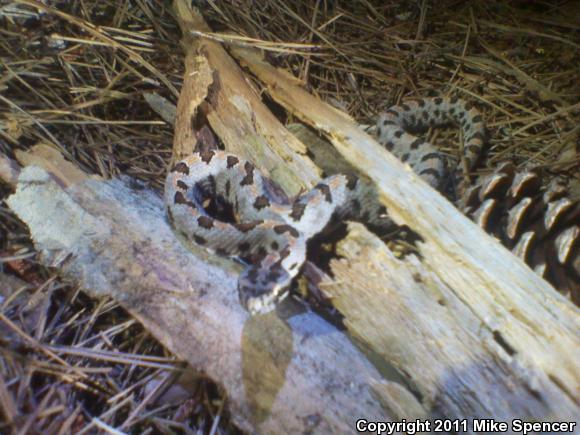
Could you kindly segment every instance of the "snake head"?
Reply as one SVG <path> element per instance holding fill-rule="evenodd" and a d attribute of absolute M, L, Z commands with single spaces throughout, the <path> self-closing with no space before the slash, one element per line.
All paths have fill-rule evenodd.
<path fill-rule="evenodd" d="M 239 299 L 244 308 L 252 315 L 270 312 L 275 309 L 277 303 L 284 299 L 288 294 L 288 289 L 292 280 L 292 278 L 288 272 L 279 265 L 274 265 L 267 267 L 261 267 L 256 265 L 252 265 L 246 268 L 240 275 L 238 282 Z"/>

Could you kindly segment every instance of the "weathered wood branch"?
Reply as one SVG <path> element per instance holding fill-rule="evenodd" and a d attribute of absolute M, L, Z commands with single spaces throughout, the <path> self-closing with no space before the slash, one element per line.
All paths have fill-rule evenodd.
<path fill-rule="evenodd" d="M 506 421 L 533 416 L 537 420 L 573 420 L 579 415 L 576 395 L 570 392 L 571 385 L 562 385 L 552 377 L 553 371 L 544 371 L 541 367 L 545 362 L 534 359 L 533 354 L 514 347 L 503 335 L 506 329 L 517 328 L 519 307 L 512 306 L 511 317 L 480 319 L 468 301 L 463 300 L 439 275 L 428 267 L 414 254 L 399 259 L 376 237 L 372 236 L 359 224 L 351 224 L 350 234 L 339 246 L 337 253 L 340 259 L 331 263 L 334 279 L 319 284 L 333 296 L 333 303 L 342 313 L 346 313 L 345 323 L 351 334 L 367 344 L 400 373 L 413 390 L 423 398 L 422 402 L 431 413 L 442 412 L 446 417 L 465 418 L 493 418 Z M 550 325 L 533 325 L 537 340 L 549 344 L 556 339 L 554 330 L 568 327 L 553 320 Z M 536 305 L 530 308 L 542 314 L 543 308 Z M 574 355 L 577 349 L 570 349 L 570 354 Z M 498 312 L 504 308 L 498 304 Z"/>
<path fill-rule="evenodd" d="M 345 323 L 352 335 L 368 345 L 396 370 L 423 400 L 423 404 L 432 412 L 436 408 L 445 415 L 489 417 L 508 420 L 519 415 L 535 415 L 539 418 L 573 418 L 577 405 L 574 399 L 568 400 L 566 388 L 562 388 L 534 365 L 522 365 L 522 360 L 498 332 L 485 327 L 464 301 L 444 282 L 413 254 L 400 259 L 380 241 L 359 224 L 351 224 L 348 237 L 338 245 L 338 259 L 331 262 L 334 279 L 324 279 L 317 284 L 332 297 L 333 304 L 345 315 Z M 299 125 L 292 125 L 290 130 L 308 144 L 315 159 L 328 172 L 336 165 L 343 171 L 353 171 L 329 144 Z M 513 389 L 513 379 L 519 379 L 519 388 Z M 460 384 L 462 393 L 469 391 L 469 395 L 456 393 Z M 543 335 L 546 329 L 542 328 L 536 334 Z M 550 337 L 544 335 L 543 339 L 549 341 Z"/>
<path fill-rule="evenodd" d="M 57 268 L 66 276 L 77 281 L 91 296 L 112 296 L 174 353 L 222 385 L 226 392 L 234 421 L 244 430 L 265 433 L 302 433 L 308 431 L 323 433 L 350 433 L 358 416 L 386 420 L 390 418 L 386 408 L 390 406 L 396 409 L 401 400 L 420 413 L 422 408 L 411 394 L 394 383 L 386 382 L 346 336 L 314 314 L 297 311 L 290 303 L 287 309 L 295 309 L 285 320 L 273 315 L 250 318 L 238 301 L 236 284 L 239 267 L 225 260 L 219 264 L 208 260 L 203 250 L 194 255 L 178 241 L 166 221 L 161 198 L 149 190 L 133 190 L 128 181 L 118 180 L 106 181 L 87 178 L 73 182 L 66 175 L 79 173 L 53 154 L 51 162 L 36 158 L 35 165 L 59 167 L 56 176 L 34 165 L 22 169 L 15 192 L 7 201 L 12 210 L 26 223 L 44 264 Z"/>
<path fill-rule="evenodd" d="M 285 188 L 288 194 L 295 195 L 302 189 L 311 187 L 319 179 L 320 171 L 306 156 L 306 147 L 289 132 L 285 128 L 263 103 L 258 92 L 243 74 L 240 68 L 219 43 L 213 41 L 196 38 L 191 35 L 191 29 L 206 32 L 210 30 L 200 14 L 196 13 L 187 6 L 187 2 L 175 0 L 174 9 L 183 34 L 182 43 L 185 53 L 185 68 L 184 81 L 178 105 L 174 143 L 174 156 L 178 158 L 191 154 L 196 139 L 192 138 L 191 120 L 202 114 L 207 120 L 213 130 L 226 146 L 229 151 L 256 163 L 264 174 L 269 176 Z"/>
<path fill-rule="evenodd" d="M 285 73 L 274 68 L 262 59 L 256 51 L 236 47 L 232 50 L 243 65 L 250 69 L 265 85 L 270 95 L 281 105 L 308 124 L 325 133 L 338 152 L 357 170 L 368 175 L 376 183 L 381 202 L 386 205 L 390 215 L 396 222 L 407 225 L 422 238 L 419 248 L 422 268 L 437 277 L 438 281 L 431 287 L 434 296 L 449 287 L 457 299 L 470 309 L 479 325 L 501 340 L 510 351 L 509 358 L 513 365 L 520 365 L 531 371 L 541 373 L 578 404 L 580 380 L 576 364 L 580 356 L 580 342 L 578 309 L 560 295 L 548 284 L 502 246 L 456 210 L 447 200 L 428 186 L 409 169 L 379 145 L 346 115 L 331 107 L 309 94 Z M 346 282 L 343 289 L 351 301 L 359 296 L 352 289 L 365 284 L 368 275 L 352 276 L 353 280 Z M 367 314 L 369 318 L 383 317 L 384 313 L 372 310 L 378 305 L 371 303 Z M 349 304 L 345 304 L 341 313 L 350 318 Z M 389 283 L 380 283 L 380 289 L 389 289 Z M 472 391 L 477 394 L 478 385 Z"/>

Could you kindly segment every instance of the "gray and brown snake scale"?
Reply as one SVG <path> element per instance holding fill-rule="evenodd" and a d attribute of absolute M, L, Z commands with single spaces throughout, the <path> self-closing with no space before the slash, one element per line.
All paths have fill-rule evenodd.
<path fill-rule="evenodd" d="M 272 194 L 268 182 L 251 163 L 223 151 L 206 150 L 195 153 L 174 165 L 167 177 L 165 187 L 165 201 L 169 218 L 175 229 L 187 239 L 217 254 L 245 258 L 249 264 L 241 274 L 238 281 L 239 298 L 243 306 L 252 314 L 263 313 L 273 310 L 278 302 L 286 297 L 292 280 L 299 272 L 306 258 L 306 242 L 323 230 L 332 219 L 346 219 L 362 221 L 380 228 L 384 223 L 384 208 L 369 198 L 368 186 L 354 177 L 334 175 L 324 179 L 310 191 L 299 196 L 290 203 L 283 203 Z M 392 107 L 379 117 L 377 127 L 379 143 L 412 167 L 414 171 L 433 187 L 439 189 L 449 175 L 443 155 L 430 143 L 409 133 L 451 123 L 461 127 L 465 140 L 464 151 L 465 167 L 470 170 L 480 154 L 485 141 L 485 126 L 481 115 L 473 105 L 457 98 L 436 97 L 408 101 L 401 105 Z M 216 209 L 233 217 L 232 223 L 212 218 L 206 209 L 209 202 Z"/>

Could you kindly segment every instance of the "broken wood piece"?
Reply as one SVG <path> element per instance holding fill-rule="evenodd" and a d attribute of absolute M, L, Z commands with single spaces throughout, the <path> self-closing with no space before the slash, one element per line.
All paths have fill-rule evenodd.
<path fill-rule="evenodd" d="M 449 287 L 475 314 L 482 327 L 499 336 L 512 351 L 510 358 L 516 364 L 542 371 L 565 394 L 579 402 L 580 380 L 577 365 L 580 355 L 580 319 L 577 309 L 523 263 L 458 211 L 444 198 L 381 146 L 346 115 L 311 95 L 289 78 L 287 72 L 278 70 L 265 62 L 258 51 L 232 46 L 234 56 L 263 83 L 272 98 L 304 122 L 324 133 L 341 155 L 359 172 L 367 174 L 375 182 L 382 202 L 387 208 L 389 214 L 397 223 L 406 225 L 422 239 L 418 246 L 422 267 L 439 278 L 433 284 L 443 291 Z M 359 297 L 353 290 L 363 285 L 367 278 L 366 274 L 350 275 L 352 281 L 338 282 L 336 286 L 344 286 L 341 294 L 351 299 Z M 343 303 L 341 312 L 348 319 L 357 313 L 350 311 L 351 304 Z M 538 331 L 547 327 L 550 331 L 544 334 Z M 383 289 L 389 289 L 389 284 L 384 282 Z M 451 389 L 447 394 L 455 394 Z"/>
<path fill-rule="evenodd" d="M 511 325 L 503 323 L 496 331 L 486 327 L 468 305 L 435 273 L 424 267 L 420 259 L 414 253 L 398 259 L 377 236 L 372 235 L 360 224 L 351 223 L 348 236 L 338 244 L 337 259 L 330 261 L 334 279 L 321 282 L 319 286 L 333 296 L 333 303 L 341 313 L 346 313 L 345 325 L 353 336 L 368 345 L 401 375 L 429 410 L 437 409 L 454 418 L 492 418 L 505 421 L 531 415 L 538 421 L 574 420 L 578 410 L 576 400 L 567 393 L 570 386 L 559 385 L 542 368 L 546 361 L 531 360 L 525 352 L 515 350 L 502 334 Z M 549 343 L 562 325 L 552 323 L 536 329 L 537 340 Z M 543 310 L 535 305 L 534 310 Z M 364 274 L 364 280 L 357 279 Z M 348 287 L 339 283 L 349 283 Z"/>
<path fill-rule="evenodd" d="M 205 261 L 203 249 L 196 256 L 178 241 L 166 220 L 162 201 L 158 195 L 146 189 L 133 189 L 128 179 L 105 181 L 89 179 L 68 185 L 56 180 L 48 171 L 32 165 L 21 171 L 15 194 L 7 198 L 8 205 L 28 227 L 44 265 L 58 268 L 65 276 L 76 281 L 92 296 L 111 296 L 133 315 L 167 348 L 221 385 L 226 392 L 233 421 L 246 431 L 263 433 L 286 432 L 351 433 L 358 416 L 381 421 L 391 420 L 383 405 L 389 402 L 389 396 L 382 397 L 382 386 L 388 384 L 344 334 L 313 313 L 303 312 L 281 319 L 274 314 L 250 318 L 238 302 L 236 283 L 239 270 L 232 261 Z M 417 401 L 415 408 L 423 408 Z"/>
<path fill-rule="evenodd" d="M 307 147 L 289 133 L 262 101 L 258 92 L 245 77 L 240 68 L 219 43 L 209 40 L 192 37 L 191 30 L 210 30 L 200 14 L 189 8 L 187 1 L 175 0 L 173 6 L 183 35 L 182 42 L 185 53 L 185 68 L 184 81 L 178 104 L 175 130 L 174 157 L 182 158 L 191 153 L 196 142 L 191 136 L 192 120 L 196 120 L 200 115 L 205 118 L 213 130 L 225 145 L 227 150 L 256 164 L 262 172 L 284 187 L 288 195 L 295 195 L 303 189 L 312 187 L 320 175 L 318 168 L 305 156 Z"/>

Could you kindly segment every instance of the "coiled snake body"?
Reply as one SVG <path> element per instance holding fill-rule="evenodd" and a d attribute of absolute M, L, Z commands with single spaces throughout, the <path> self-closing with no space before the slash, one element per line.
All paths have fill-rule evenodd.
<path fill-rule="evenodd" d="M 208 150 L 195 153 L 175 165 L 168 174 L 165 187 L 165 201 L 169 218 L 175 229 L 188 239 L 220 255 L 243 257 L 249 263 L 238 279 L 239 300 L 252 315 L 272 310 L 278 302 L 287 296 L 289 286 L 306 259 L 306 242 L 326 227 L 332 219 L 361 220 L 378 227 L 384 225 L 384 208 L 369 197 L 368 185 L 353 177 L 342 175 L 333 175 L 323 180 L 310 191 L 299 196 L 290 203 L 281 202 L 272 192 L 271 185 L 252 164 L 226 152 Z M 410 166 L 434 188 L 440 188 L 448 173 L 443 155 L 429 143 L 414 136 L 409 132 L 451 123 L 461 126 L 465 139 L 464 152 L 465 166 L 470 169 L 480 154 L 485 138 L 485 128 L 481 115 L 472 105 L 456 98 L 427 98 L 408 102 L 391 108 L 381 115 L 377 123 L 378 141 Z M 209 209 L 230 217 L 231 222 L 210 217 Z"/>

